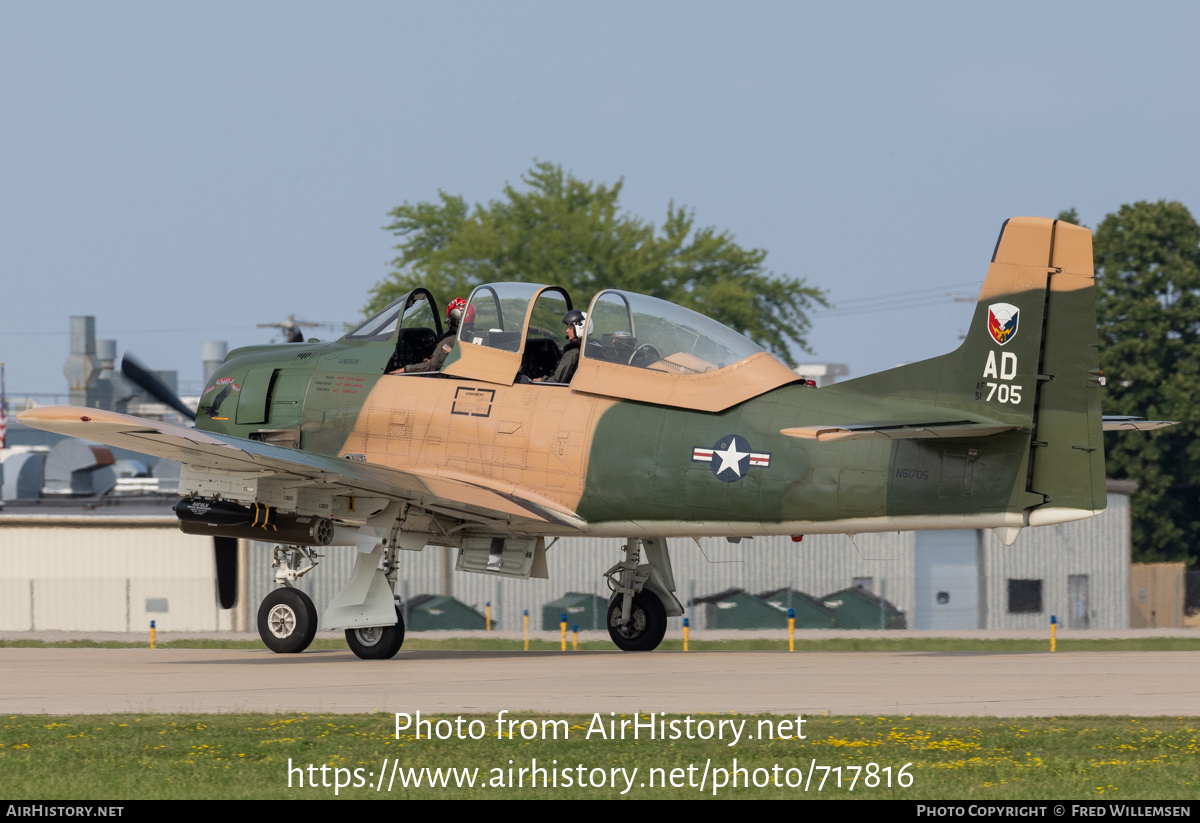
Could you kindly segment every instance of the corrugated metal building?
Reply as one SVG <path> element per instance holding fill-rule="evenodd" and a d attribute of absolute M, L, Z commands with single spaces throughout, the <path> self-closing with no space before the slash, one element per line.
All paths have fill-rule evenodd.
<path fill-rule="evenodd" d="M 922 629 L 1042 629 L 1053 615 L 1070 628 L 1121 629 L 1129 626 L 1128 576 L 1130 556 L 1129 485 L 1111 481 L 1107 511 L 1093 519 L 1023 531 L 1013 547 L 1005 547 L 991 531 L 910 532 L 855 535 L 809 535 L 797 544 L 787 537 L 753 538 L 732 545 L 722 538 L 671 539 L 671 559 L 682 602 L 736 587 L 754 593 L 786 587 L 820 596 L 857 584 L 893 603 L 908 616 L 908 627 Z M 453 573 L 454 552 L 436 546 L 400 556 L 400 593 L 405 597 L 434 593 L 449 594 L 481 611 L 491 602 L 495 627 L 504 630 L 520 630 L 523 610 L 528 609 L 534 624 L 544 605 L 570 591 L 608 595 L 602 573 L 621 559 L 621 539 L 563 538 L 547 550 L 549 580 L 515 580 L 485 575 Z M 300 582 L 322 609 L 351 573 L 354 550 L 332 546 L 318 569 Z M 248 563 L 249 625 L 254 625 L 254 609 L 272 585 L 269 544 L 251 544 Z M 1020 598 L 1028 590 L 1040 591 L 1040 599 Z M 669 631 L 680 629 L 681 618 L 671 618 Z M 692 615 L 692 625 L 700 630 L 699 613 Z"/>
<path fill-rule="evenodd" d="M 232 612 L 219 610 L 215 598 L 212 540 L 180 533 L 174 516 L 151 515 L 48 514 L 0 516 L 0 629 L 10 631 L 65 631 L 146 632 L 152 619 L 161 629 L 177 631 L 218 631 L 234 629 Z"/>
<path fill-rule="evenodd" d="M 1131 612 L 1130 628 L 1179 628 L 1184 626 L 1186 591 L 1186 563 L 1148 563 L 1132 565 L 1129 584 Z"/>
<path fill-rule="evenodd" d="M 734 545 L 722 539 L 671 539 L 671 558 L 683 602 L 735 587 L 754 593 L 787 587 L 820 596 L 857 584 L 888 600 L 905 613 L 908 627 L 920 629 L 1040 629 L 1055 615 L 1070 628 L 1117 629 L 1129 627 L 1129 486 L 1110 482 L 1108 511 L 1090 520 L 1023 531 L 1014 546 L 1006 547 L 990 532 L 969 531 L 806 536 L 799 544 L 786 537 L 748 539 Z M 180 534 L 164 503 L 158 516 L 116 516 L 122 507 L 109 507 L 90 514 L 7 514 L 0 516 L 0 631 L 45 629 L 141 632 L 155 618 L 163 630 L 255 630 L 258 604 L 273 585 L 269 544 L 246 543 L 241 562 L 243 592 L 236 610 L 222 613 L 215 604 L 211 539 Z M 489 601 L 497 629 L 519 631 L 526 608 L 535 626 L 543 606 L 570 591 L 608 596 L 602 574 L 621 559 L 619 539 L 565 538 L 553 544 L 547 554 L 550 580 L 521 580 L 453 572 L 454 551 L 436 547 L 400 555 L 400 593 L 407 599 L 423 594 L 448 594 L 482 612 Z M 329 547 L 318 568 L 299 582 L 322 610 L 349 575 L 355 554 L 352 548 Z M 680 618 L 671 619 L 670 630 L 679 630 Z"/>

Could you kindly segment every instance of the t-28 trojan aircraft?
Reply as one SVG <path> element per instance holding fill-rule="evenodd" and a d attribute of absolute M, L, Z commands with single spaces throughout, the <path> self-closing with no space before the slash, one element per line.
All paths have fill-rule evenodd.
<path fill-rule="evenodd" d="M 569 384 L 547 382 L 561 355 L 562 317 L 575 306 L 564 288 L 518 282 L 481 285 L 471 295 L 454 347 L 440 372 L 390 373 L 430 357 L 443 329 L 432 293 L 416 288 L 338 340 L 243 348 L 231 352 L 202 396 L 194 430 L 88 408 L 44 407 L 19 415 L 32 426 L 182 462 L 178 516 L 186 532 L 277 541 L 273 563 L 280 586 L 262 601 L 258 622 L 264 643 L 275 652 L 301 652 L 319 627 L 315 606 L 292 582 L 315 567 L 316 548 L 332 544 L 359 547 L 352 576 L 321 618 L 326 629 L 344 629 L 351 649 L 361 658 L 391 658 L 403 644 L 404 626 L 395 598 L 398 553 L 435 545 L 458 548 L 457 570 L 517 577 L 546 577 L 547 538 L 566 535 L 624 536 L 624 558 L 609 570 L 608 631 L 621 650 L 653 650 L 664 637 L 667 616 L 680 614 L 667 537 L 789 535 L 931 529 L 993 529 L 1009 545 L 1022 528 L 1092 517 L 1106 506 L 1106 498 L 1091 236 L 1086 229 L 1050 219 L 1013 218 L 1001 230 L 968 335 L 953 353 L 818 389 L 742 335 L 690 310 L 640 294 L 604 289 L 589 304 L 577 370 Z M 1150 422 L 1121 418 L 1110 427 L 1151 428 Z"/>

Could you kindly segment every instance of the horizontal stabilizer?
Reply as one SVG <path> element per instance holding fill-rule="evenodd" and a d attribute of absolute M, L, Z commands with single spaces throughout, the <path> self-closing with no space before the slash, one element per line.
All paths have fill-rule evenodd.
<path fill-rule="evenodd" d="M 864 439 L 880 439 L 895 440 L 941 438 L 970 438 L 986 436 L 1020 428 L 1019 426 L 976 422 L 967 420 L 943 422 L 829 424 L 782 429 L 781 433 L 788 436 L 825 442 Z"/>
<path fill-rule="evenodd" d="M 1102 425 L 1103 431 L 1124 431 L 1129 430 L 1148 431 L 1177 424 L 1178 421 L 1149 420 L 1140 417 L 1128 416 L 1105 415 L 1102 419 Z"/>

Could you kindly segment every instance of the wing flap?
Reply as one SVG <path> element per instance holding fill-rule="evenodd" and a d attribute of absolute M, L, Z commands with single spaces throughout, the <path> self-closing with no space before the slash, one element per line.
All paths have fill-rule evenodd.
<path fill-rule="evenodd" d="M 62 406 L 36 408 L 19 414 L 18 420 L 31 427 L 153 455 L 205 469 L 239 472 L 260 472 L 287 483 L 292 482 L 336 487 L 355 494 L 371 494 L 413 501 L 437 510 L 450 511 L 471 520 L 527 521 L 558 524 L 576 529 L 585 528 L 586 522 L 554 500 L 514 484 L 492 478 L 436 467 L 399 470 L 391 467 L 299 451 L 265 443 L 226 436 L 96 409 Z"/>

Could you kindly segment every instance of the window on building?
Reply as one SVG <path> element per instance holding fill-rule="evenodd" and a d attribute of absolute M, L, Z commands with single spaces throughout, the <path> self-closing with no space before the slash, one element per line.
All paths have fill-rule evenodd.
<path fill-rule="evenodd" d="M 1042 585 L 1043 580 L 1017 579 L 1009 579 L 1008 584 L 1008 610 L 1009 614 L 1039 613 L 1043 612 Z"/>

